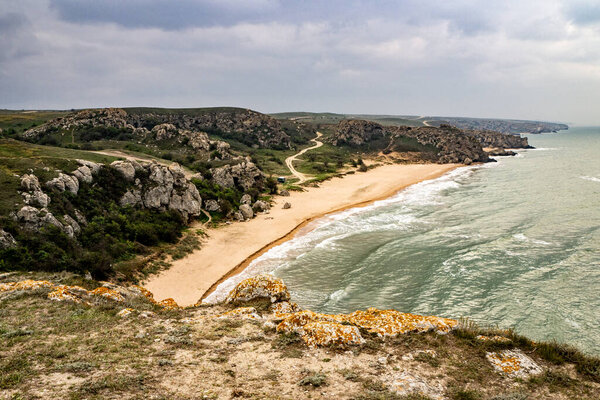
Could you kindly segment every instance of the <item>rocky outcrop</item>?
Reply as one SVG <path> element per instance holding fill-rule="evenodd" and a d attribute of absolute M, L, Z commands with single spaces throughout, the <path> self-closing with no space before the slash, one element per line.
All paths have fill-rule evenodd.
<path fill-rule="evenodd" d="M 441 163 L 459 163 L 470 164 L 474 162 L 488 162 L 489 158 L 476 138 L 465 135 L 458 129 L 448 126 L 438 128 L 432 127 L 423 127 L 415 128 L 409 127 L 383 126 L 374 122 L 359 120 L 347 120 L 339 123 L 331 140 L 333 145 L 342 145 L 359 146 L 376 143 L 377 147 L 373 150 L 381 150 L 385 152 L 400 151 L 405 151 L 407 138 L 416 140 L 417 147 L 411 151 L 426 153 L 425 158 Z"/>
<path fill-rule="evenodd" d="M 21 193 L 24 198 L 25 204 L 32 206 L 37 206 L 42 208 L 47 207 L 50 202 L 50 197 L 42 191 L 38 178 L 32 174 L 26 174 L 21 177 L 21 189 L 25 190 Z"/>
<path fill-rule="evenodd" d="M 188 144 L 196 150 L 209 151 L 211 143 L 221 155 L 221 159 L 229 155 L 228 143 L 209 140 L 207 133 L 235 139 L 260 148 L 290 148 L 290 136 L 286 133 L 277 120 L 269 116 L 247 109 L 226 108 L 191 110 L 130 109 L 106 108 L 80 111 L 28 130 L 21 135 L 26 139 L 35 140 L 53 132 L 68 129 L 82 129 L 97 127 L 113 128 L 130 132 L 142 138 L 151 138 L 159 141 L 175 139 L 180 143 Z"/>
<path fill-rule="evenodd" d="M 93 109 L 80 111 L 65 117 L 61 117 L 48 122 L 37 127 L 31 128 L 21 135 L 26 139 L 36 139 L 54 131 L 66 129 L 74 129 L 100 126 L 119 129 L 129 129 L 134 132 L 135 127 L 129 123 L 127 114 L 123 109 L 113 108 L 107 108 L 105 109 Z"/>
<path fill-rule="evenodd" d="M 383 127 L 376 123 L 363 120 L 345 120 L 340 122 L 336 128 L 336 132 L 332 140 L 332 144 L 336 146 L 343 145 L 359 146 L 372 141 L 376 139 L 380 139 L 386 137 L 386 133 Z"/>
<path fill-rule="evenodd" d="M 528 144 L 528 139 L 517 134 L 506 134 L 492 131 L 476 130 L 462 130 L 463 134 L 473 137 L 479 141 L 484 148 L 512 149 L 529 148 L 533 148 Z"/>
<path fill-rule="evenodd" d="M 138 163 L 134 161 L 117 161 L 112 164 L 123 176 L 126 180 L 135 182 L 133 187 L 124 194 L 120 200 L 121 206 L 139 206 L 145 208 L 159 210 L 175 210 L 181 213 L 185 220 L 192 216 L 201 215 L 202 199 L 195 185 L 187 180 L 181 167 L 176 164 L 168 167 L 155 163 Z M 149 177 L 143 181 L 135 177 L 138 172 L 143 176 Z"/>
<path fill-rule="evenodd" d="M 309 347 L 335 345 L 344 346 L 359 345 L 365 342 L 360 332 L 361 329 L 381 337 L 392 337 L 403 334 L 412 333 L 420 333 L 432 331 L 443 335 L 457 328 L 459 321 L 433 316 L 425 316 L 403 313 L 393 310 L 379 310 L 371 307 L 365 311 L 356 311 L 350 314 L 322 314 L 307 310 L 300 310 L 296 304 L 289 302 L 290 294 L 285 284 L 280 279 L 267 275 L 261 275 L 241 281 L 230 293 L 226 299 L 226 303 L 240 303 L 264 299 L 274 303 L 270 309 L 272 314 L 267 317 L 266 324 L 273 326 L 273 321 L 280 321 L 276 326 L 276 331 L 283 333 L 297 333 Z M 230 315 L 240 316 L 241 312 L 231 312 Z"/>
<path fill-rule="evenodd" d="M 492 365 L 496 371 L 513 378 L 527 378 L 533 375 L 537 375 L 543 372 L 542 368 L 534 361 L 520 350 L 501 350 L 503 351 L 491 352 L 486 353 L 486 358 Z"/>
<path fill-rule="evenodd" d="M 45 186 L 51 189 L 56 190 L 60 192 L 64 192 L 66 190 L 74 194 L 77 194 L 79 190 L 79 181 L 76 177 L 65 174 L 61 172 L 58 177 L 46 182 Z"/>
<path fill-rule="evenodd" d="M 265 174 L 253 163 L 247 160 L 233 166 L 227 165 L 217 168 L 212 168 L 210 171 L 212 175 L 212 182 L 226 188 L 232 188 L 237 186 L 241 188 L 245 191 L 253 187 L 262 186 L 265 179 Z"/>
<path fill-rule="evenodd" d="M 245 302 L 257 299 L 269 299 L 272 303 L 286 301 L 290 300 L 290 295 L 286 285 L 279 279 L 269 275 L 259 275 L 255 277 L 247 279 L 241 282 L 231 291 L 226 300 L 226 303 Z"/>
<path fill-rule="evenodd" d="M 75 233 L 80 231 L 80 226 L 74 219 L 70 218 L 63 223 L 56 218 L 48 209 L 44 208 L 40 209 L 30 206 L 23 206 L 16 214 L 15 219 L 26 229 L 32 231 L 39 231 L 42 227 L 50 225 L 54 226 L 58 228 L 70 237 L 74 237 Z"/>
<path fill-rule="evenodd" d="M 537 121 L 512 120 L 454 117 L 427 117 L 427 121 L 432 125 L 437 126 L 443 124 L 447 124 L 456 127 L 460 129 L 469 130 L 473 129 L 498 132 L 511 135 L 518 135 L 522 133 L 532 133 L 534 134 L 548 132 L 555 132 L 561 130 L 567 130 L 569 127 L 565 124 Z"/>

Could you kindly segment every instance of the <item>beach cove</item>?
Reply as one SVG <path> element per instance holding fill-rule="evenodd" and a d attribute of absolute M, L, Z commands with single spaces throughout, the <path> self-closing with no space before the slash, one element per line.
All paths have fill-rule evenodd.
<path fill-rule="evenodd" d="M 303 192 L 290 192 L 290 197 L 276 196 L 268 214 L 260 214 L 251 221 L 234 223 L 207 230 L 208 238 L 199 249 L 182 259 L 174 261 L 169 269 L 150 277 L 143 285 L 155 294 L 157 300 L 172 298 L 180 305 L 186 306 L 195 304 L 219 284 L 228 278 L 240 272 L 253 260 L 271 248 L 290 239 L 311 221 L 329 214 L 355 207 L 365 206 L 373 202 L 390 197 L 408 186 L 427 180 L 437 178 L 461 165 L 455 164 L 386 164 L 362 173 L 350 174 L 323 182 L 317 187 L 309 187 Z M 290 209 L 282 209 L 285 202 L 292 204 Z"/>

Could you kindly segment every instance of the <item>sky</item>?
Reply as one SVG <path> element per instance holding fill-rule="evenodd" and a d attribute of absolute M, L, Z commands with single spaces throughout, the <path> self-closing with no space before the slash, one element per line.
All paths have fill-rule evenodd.
<path fill-rule="evenodd" d="M 378 114 L 511 118 L 556 121 L 580 125 L 600 125 L 600 0 L 551 0 L 257 0 L 1 0 L 0 5 L 0 108 L 21 109 L 56 109 L 140 106 L 177 107 L 242 106 L 264 112 L 303 111 Z"/>

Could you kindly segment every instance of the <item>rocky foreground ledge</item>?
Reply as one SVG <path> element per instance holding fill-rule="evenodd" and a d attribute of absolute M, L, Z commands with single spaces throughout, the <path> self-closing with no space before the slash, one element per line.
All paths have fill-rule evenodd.
<path fill-rule="evenodd" d="M 158 303 L 144 287 L 91 281 L 68 274 L 40 275 L 0 274 L 0 329 L 3 345 L 0 349 L 0 398 L 131 398 L 224 399 L 237 398 L 280 399 L 318 398 L 370 399 L 596 399 L 600 397 L 600 360 L 584 356 L 573 349 L 555 344 L 535 343 L 510 331 L 485 330 L 451 319 L 370 308 L 348 314 L 323 314 L 301 309 L 291 299 L 285 283 L 271 276 L 260 276 L 243 281 L 231 292 L 224 303 L 181 308 L 170 299 Z"/>

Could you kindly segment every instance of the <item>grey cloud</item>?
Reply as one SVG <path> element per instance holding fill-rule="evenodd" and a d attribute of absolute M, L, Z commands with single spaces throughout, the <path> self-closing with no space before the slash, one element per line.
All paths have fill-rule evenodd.
<path fill-rule="evenodd" d="M 31 24 L 28 18 L 23 14 L 12 12 L 0 15 L 0 62 L 10 59 L 14 60 L 34 54 L 39 51 L 37 39 L 31 34 Z"/>
<path fill-rule="evenodd" d="M 597 1 L 593 1 L 585 0 L 583 1 L 573 0 L 566 3 L 565 8 L 566 15 L 572 20 L 576 23 L 581 24 L 594 24 L 600 22 L 600 5 Z"/>

